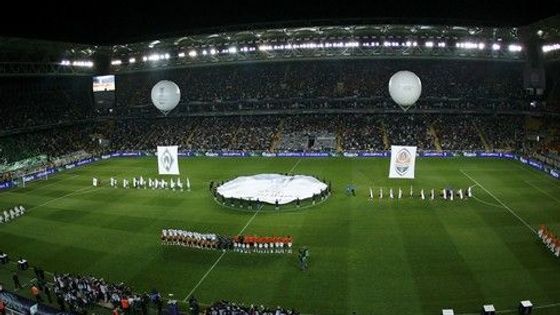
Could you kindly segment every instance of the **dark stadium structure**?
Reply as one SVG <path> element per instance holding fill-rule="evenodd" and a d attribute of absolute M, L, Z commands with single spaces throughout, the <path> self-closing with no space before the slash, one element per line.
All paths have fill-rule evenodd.
<path fill-rule="evenodd" d="M 366 21 L 347 20 L 338 24 L 330 20 L 322 22 L 257 24 L 217 29 L 208 29 L 148 40 L 98 45 L 12 37 L 0 37 L 0 199 L 6 196 L 27 198 L 50 183 L 25 188 L 25 183 L 50 175 L 49 170 L 73 169 L 83 161 L 100 161 L 114 153 L 141 152 L 152 154 L 158 145 L 178 145 L 179 151 L 198 156 L 274 156 L 293 153 L 341 158 L 388 152 L 392 145 L 415 144 L 421 156 L 510 156 L 543 172 L 543 176 L 560 178 L 560 16 L 553 16 L 519 26 L 473 25 L 376 24 Z M 67 305 L 63 312 L 95 311 L 118 314 L 160 313 L 165 299 L 165 307 L 182 303 L 191 313 L 218 314 L 255 314 L 344 313 L 352 309 L 351 301 L 337 312 L 332 304 L 317 310 L 298 306 L 296 311 L 280 297 L 276 306 L 252 306 L 250 292 L 242 304 L 219 300 L 199 304 L 193 294 L 200 282 L 189 293 L 186 287 L 180 298 L 131 290 L 126 284 L 107 284 L 102 273 L 85 276 L 96 269 L 88 265 L 81 277 L 60 268 L 42 284 L 61 296 L 62 303 L 45 303 L 43 313 L 56 314 L 55 307 Z M 422 95 L 413 107 L 405 111 L 392 101 L 387 88 L 389 77 L 399 70 L 413 71 L 422 81 Z M 10 314 L 26 314 L 33 304 L 27 288 L 7 292 L 13 271 L 0 263 L 0 301 L 7 301 Z M 180 103 L 167 115 L 163 115 L 154 106 L 150 97 L 151 88 L 160 80 L 174 81 L 181 90 Z M 114 85 L 92 91 L 93 77 L 114 75 Z M 221 261 L 224 254 L 217 259 L 182 261 L 211 268 L 200 281 Z M 0 250 L 14 247 L 1 239 L 13 240 L 0 224 Z M 558 230 L 559 210 L 557 202 L 547 223 Z M 95 289 L 95 293 L 71 295 L 73 285 Z M 488 200 L 496 199 L 492 206 L 510 209 L 489 192 Z M 549 296 L 559 295 L 560 284 L 546 284 L 556 288 Z M 41 279 L 40 272 L 31 277 L 29 286 Z M 427 313 L 436 307 L 429 305 L 415 310 Z M 559 313 L 560 309 L 549 302 L 550 314 Z M 470 300 L 474 310 L 485 301 Z M 54 190 L 52 200 L 67 196 Z M 559 203 L 555 190 L 546 192 Z M 237 175 L 225 172 L 219 180 Z M 23 217 L 22 226 L 32 226 Z M 238 313 L 219 313 L 227 309 Z M 0 206 L 8 209 L 8 200 Z M 157 276 L 149 276 L 157 284 Z"/>

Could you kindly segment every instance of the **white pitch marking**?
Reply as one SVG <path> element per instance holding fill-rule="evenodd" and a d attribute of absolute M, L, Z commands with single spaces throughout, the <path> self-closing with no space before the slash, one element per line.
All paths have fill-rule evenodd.
<path fill-rule="evenodd" d="M 49 200 L 39 205 L 35 206 L 32 207 L 27 210 L 29 210 L 41 207 L 55 201 L 65 198 L 83 191 L 88 189 L 92 189 L 93 187 L 94 186 L 89 186 L 67 194 L 57 198 Z"/>
<path fill-rule="evenodd" d="M 300 158 L 288 172 L 288 173 L 292 173 L 299 164 L 300 163 L 302 159 Z"/>
<path fill-rule="evenodd" d="M 187 301 L 190 297 L 205 279 L 209 274 L 216 266 L 227 252 L 228 251 L 224 251 L 217 259 L 214 263 L 195 286 L 184 299 L 183 302 L 187 302 Z M 263 206 L 261 204 L 261 206 L 248 221 L 238 234 L 242 234 L 245 230 L 250 224 L 256 216 L 259 213 Z"/>
<path fill-rule="evenodd" d="M 560 200 L 555 197 L 549 193 L 528 181 L 524 180 L 524 182 L 535 188 L 535 189 L 551 198 L 557 202 L 559 202 L 560 204 Z"/>
<path fill-rule="evenodd" d="M 535 234 L 537 234 L 537 231 L 532 227 L 522 218 L 514 212 L 514 211 L 501 201 L 493 194 L 473 178 L 461 169 L 460 171 L 467 177 L 472 181 L 475 183 L 485 191 L 491 196 L 507 210 L 513 215 L 529 229 Z"/>
<path fill-rule="evenodd" d="M 190 297 L 202 283 L 205 279 L 221 260 L 225 255 L 228 251 L 224 251 L 216 260 L 214 263 L 193 288 L 189 293 L 183 300 L 183 302 L 187 302 Z M 238 234 L 238 235 L 242 234 L 245 230 L 251 223 L 263 207 L 263 205 L 261 205 L 261 206 L 253 215 L 248 221 Z M 301 161 L 301 157 L 289 171 L 288 173 L 291 173 L 298 165 Z"/>

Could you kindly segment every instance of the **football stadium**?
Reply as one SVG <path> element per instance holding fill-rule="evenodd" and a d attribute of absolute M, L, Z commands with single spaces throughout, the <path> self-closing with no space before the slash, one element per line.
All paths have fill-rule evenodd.
<path fill-rule="evenodd" d="M 487 21 L 363 20 L 312 20 L 234 25 L 218 28 L 179 29 L 161 36 L 147 34 L 102 42 L 25 35 L 0 38 L 0 314 L 171 314 L 560 314 L 560 16 L 551 11 L 530 21 L 491 24 Z"/>

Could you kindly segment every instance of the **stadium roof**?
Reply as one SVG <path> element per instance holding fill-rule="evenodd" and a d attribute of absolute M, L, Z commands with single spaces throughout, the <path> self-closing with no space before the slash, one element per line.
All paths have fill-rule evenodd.
<path fill-rule="evenodd" d="M 144 41 L 190 34 L 234 32 L 250 29 L 273 29 L 281 27 L 299 27 L 331 25 L 390 24 L 491 26 L 518 26 L 527 25 L 559 13 L 556 1 L 506 1 L 500 0 L 468 1 L 464 0 L 444 1 L 323 1 L 319 3 L 303 2 L 285 1 L 222 1 L 186 1 L 160 4 L 147 1 L 133 3 L 114 1 L 110 2 L 96 1 L 87 7 L 70 2 L 35 2 L 32 9 L 26 2 L 9 4 L 11 10 L 21 12 L 16 18 L 0 20 L 0 36 L 52 40 L 95 45 L 110 45 Z"/>

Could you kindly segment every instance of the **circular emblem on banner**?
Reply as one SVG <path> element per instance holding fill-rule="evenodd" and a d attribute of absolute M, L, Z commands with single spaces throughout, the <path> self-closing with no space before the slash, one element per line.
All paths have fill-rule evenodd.
<path fill-rule="evenodd" d="M 169 172 L 172 166 L 173 166 L 174 160 L 173 156 L 171 154 L 167 148 L 163 153 L 161 157 L 161 161 L 166 171 Z"/>
<path fill-rule="evenodd" d="M 407 149 L 403 148 L 404 149 L 399 150 L 396 157 L 395 168 L 396 166 L 396 172 L 401 176 L 402 176 L 408 172 L 412 158 L 411 154 Z"/>

